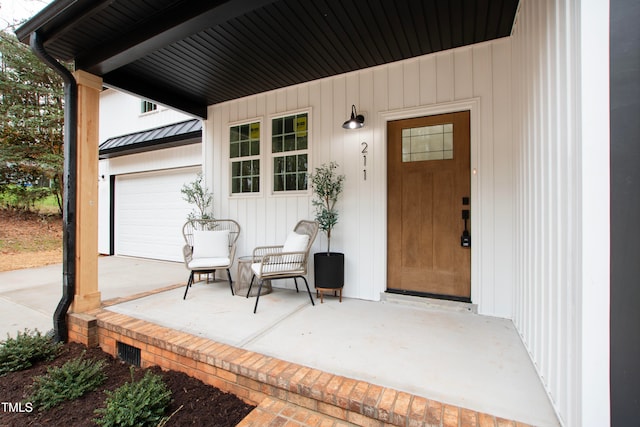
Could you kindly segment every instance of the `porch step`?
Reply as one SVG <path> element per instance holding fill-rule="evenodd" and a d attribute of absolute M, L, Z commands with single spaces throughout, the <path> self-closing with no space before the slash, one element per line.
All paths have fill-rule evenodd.
<path fill-rule="evenodd" d="M 419 307 L 459 312 L 466 312 L 474 314 L 477 314 L 477 304 L 468 303 L 432 298 L 416 296 L 385 292 L 381 292 L 381 301 L 391 303 L 404 304 Z"/>
<path fill-rule="evenodd" d="M 253 427 L 276 426 L 301 427 L 349 427 L 357 425 L 343 421 L 304 407 L 272 397 L 267 397 L 246 417 L 236 427 Z"/>
<path fill-rule="evenodd" d="M 116 356 L 118 341 L 141 349 L 141 365 L 145 367 L 155 365 L 168 369 L 184 372 L 224 391 L 231 392 L 250 404 L 259 405 L 240 426 L 354 426 L 382 427 L 387 425 L 425 427 L 429 426 L 510 427 L 526 427 L 524 424 L 367 382 L 338 375 L 228 345 L 100 308 L 87 313 L 68 313 L 69 339 L 87 345 L 98 345 L 107 353 Z"/>

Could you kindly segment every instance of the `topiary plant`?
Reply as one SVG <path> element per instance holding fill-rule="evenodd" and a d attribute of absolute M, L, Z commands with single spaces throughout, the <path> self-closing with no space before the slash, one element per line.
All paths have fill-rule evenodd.
<path fill-rule="evenodd" d="M 316 210 L 316 220 L 319 224 L 319 228 L 327 235 L 327 253 L 330 253 L 331 232 L 338 221 L 338 212 L 335 206 L 338 199 L 343 190 L 344 175 L 340 175 L 335 172 L 339 165 L 335 162 L 331 162 L 315 168 L 315 172 L 309 176 L 314 194 L 314 198 L 312 203 Z"/>

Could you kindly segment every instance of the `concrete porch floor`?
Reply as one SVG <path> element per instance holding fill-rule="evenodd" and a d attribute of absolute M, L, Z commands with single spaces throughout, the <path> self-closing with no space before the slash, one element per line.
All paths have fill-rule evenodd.
<path fill-rule="evenodd" d="M 333 297 L 325 298 L 324 304 L 311 305 L 307 293 L 275 288 L 273 293 L 261 297 L 257 313 L 253 314 L 255 299 L 231 295 L 227 282 L 196 282 L 185 300 L 181 299 L 185 288 L 170 286 L 186 282 L 187 274 L 183 264 L 141 260 L 133 258 L 109 257 L 100 259 L 100 285 L 103 301 L 111 300 L 106 309 L 194 335 L 343 376 L 380 385 L 454 405 L 538 426 L 558 426 L 559 422 L 523 345 L 511 321 L 409 302 L 372 302 L 345 298 L 341 304 Z M 0 304 L 6 313 L 37 313 L 40 322 L 55 309 L 60 293 L 60 265 L 43 270 L 34 269 L 0 273 Z M 163 287 L 164 291 L 123 302 L 112 298 L 125 297 Z M 10 334 L 27 327 L 48 330 L 34 324 L 21 326 L 14 315 Z M 4 336 L 7 319 L 1 314 Z M 45 297 L 46 293 L 54 293 L 53 298 Z"/>

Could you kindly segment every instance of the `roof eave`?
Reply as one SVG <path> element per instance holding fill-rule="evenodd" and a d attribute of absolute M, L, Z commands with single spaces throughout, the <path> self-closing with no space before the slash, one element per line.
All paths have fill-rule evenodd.
<path fill-rule="evenodd" d="M 40 30 L 57 19 L 61 19 L 66 11 L 81 0 L 58 0 L 51 3 L 37 14 L 14 31 L 17 37 L 22 43 L 29 44 L 29 40 L 32 33 L 36 31 Z"/>

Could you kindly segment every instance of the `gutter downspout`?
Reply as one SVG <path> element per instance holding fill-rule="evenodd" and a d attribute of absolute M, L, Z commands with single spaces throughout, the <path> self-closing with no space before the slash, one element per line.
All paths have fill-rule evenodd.
<path fill-rule="evenodd" d="M 64 157 L 63 184 L 63 294 L 54 313 L 53 319 L 54 323 L 55 342 L 66 342 L 68 338 L 68 330 L 66 314 L 74 298 L 76 285 L 76 201 L 77 155 L 77 118 L 78 104 L 77 95 L 78 91 L 76 81 L 72 73 L 45 51 L 39 32 L 32 32 L 30 39 L 30 46 L 35 55 L 61 76 L 64 82 L 64 109 L 63 152 Z"/>

